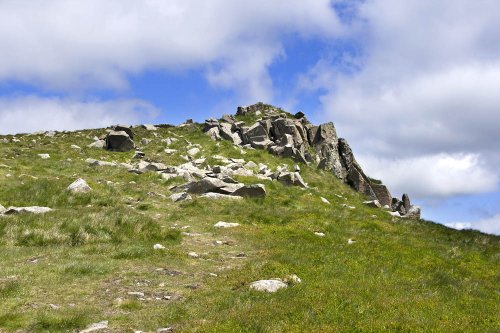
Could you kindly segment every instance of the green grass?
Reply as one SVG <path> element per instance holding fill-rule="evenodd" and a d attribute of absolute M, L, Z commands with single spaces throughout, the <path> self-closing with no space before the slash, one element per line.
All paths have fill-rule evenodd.
<path fill-rule="evenodd" d="M 155 173 L 132 174 L 121 168 L 87 166 L 85 158 L 129 163 L 134 153 L 114 153 L 86 147 L 94 135 L 101 136 L 104 129 L 57 134 L 54 138 L 23 135 L 19 143 L 0 144 L 0 170 L 0 203 L 5 206 L 39 205 L 54 208 L 52 212 L 37 216 L 25 214 L 0 218 L 0 332 L 68 332 L 80 330 L 91 323 L 108 320 L 112 332 L 125 332 L 133 330 L 154 331 L 160 327 L 174 326 L 178 332 L 337 332 L 341 331 L 496 332 L 500 330 L 500 266 L 499 237 L 472 231 L 458 231 L 427 221 L 393 219 L 384 211 L 365 207 L 362 203 L 365 198 L 339 182 L 332 174 L 301 164 L 301 174 L 311 187 L 305 190 L 251 177 L 235 177 L 248 184 L 263 183 L 268 193 L 266 199 L 247 199 L 240 201 L 214 201 L 197 198 L 190 202 L 176 203 L 156 194 L 170 195 L 169 186 L 184 183 L 180 177 L 165 182 Z M 206 161 L 203 166 L 220 164 L 213 155 L 263 162 L 273 168 L 284 163 L 293 168 L 294 161 L 276 158 L 264 151 L 235 149 L 228 141 L 213 143 L 195 125 L 184 128 L 160 128 L 157 137 L 142 129 L 135 129 L 137 143 L 145 136 L 153 141 L 141 148 L 152 161 L 175 165 L 185 163 L 186 141 L 202 145 Z M 273 294 L 264 294 L 249 290 L 249 282 L 266 278 L 283 278 L 296 273 L 303 282 Z M 80 176 L 94 189 L 86 194 L 73 195 L 64 189 Z M 183 136 L 168 147 L 179 150 L 176 154 L 166 156 L 161 138 Z M 219 230 L 212 226 L 219 220 L 241 223 L 239 228 Z M 130 296 L 128 292 L 144 292 L 145 300 Z M 187 252 L 199 252 L 201 259 L 188 258 Z M 36 156 L 48 152 L 52 157 L 45 161 Z M 320 197 L 326 197 L 333 205 L 322 204 Z M 166 246 L 164 250 L 153 250 L 156 243 Z M 71 143 L 82 147 L 81 151 L 70 149 Z M 343 203 L 355 206 L 353 210 L 341 207 Z M 314 235 L 315 230 L 327 235 L 321 238 Z M 246 258 L 235 258 L 240 253 L 246 253 Z M 215 240 L 223 241 L 224 245 L 214 245 Z M 347 239 L 354 239 L 356 243 L 348 245 Z"/>

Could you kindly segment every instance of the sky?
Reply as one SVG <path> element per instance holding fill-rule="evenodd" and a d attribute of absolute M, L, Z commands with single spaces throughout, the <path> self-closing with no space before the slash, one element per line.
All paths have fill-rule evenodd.
<path fill-rule="evenodd" d="M 500 235 L 500 2 L 496 0 L 272 0 L 106 0 L 0 0 L 0 135 L 43 130 L 71 130 L 109 126 L 118 123 L 180 123 L 189 117 L 198 121 L 235 112 L 237 106 L 261 101 L 281 107 L 290 112 L 302 111 L 315 123 L 334 121 L 339 136 L 348 140 L 358 160 L 369 175 L 384 180 L 394 197 L 406 192 L 423 210 L 423 217 L 456 228 L 471 228 Z"/>

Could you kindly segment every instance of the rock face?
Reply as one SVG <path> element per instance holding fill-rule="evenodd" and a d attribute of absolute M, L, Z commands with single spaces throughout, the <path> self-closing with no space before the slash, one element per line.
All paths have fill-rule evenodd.
<path fill-rule="evenodd" d="M 291 118 L 280 109 L 261 103 L 248 106 L 241 106 L 237 108 L 236 116 L 245 116 L 249 115 L 262 116 L 253 125 L 247 126 L 242 122 L 238 122 L 234 117 L 226 116 L 219 121 L 215 119 L 209 119 L 205 121 L 204 130 L 213 140 L 226 139 L 237 145 L 248 145 L 257 149 L 265 149 L 277 156 L 292 158 L 297 161 L 308 164 L 317 163 L 318 168 L 330 171 L 338 178 L 349 185 L 357 191 L 367 196 L 371 201 L 376 200 L 383 206 L 389 206 L 393 211 L 397 211 L 403 216 L 410 210 L 411 206 L 409 199 L 404 197 L 401 204 L 393 202 L 391 194 L 386 186 L 369 178 L 358 163 L 346 139 L 338 138 L 334 124 L 330 122 L 316 126 L 310 123 L 301 111 Z M 285 184 L 307 187 L 298 173 L 281 172 L 273 177 Z"/>
<path fill-rule="evenodd" d="M 132 139 L 129 134 L 125 131 L 113 131 L 115 130 L 109 132 L 106 138 L 106 147 L 108 150 L 122 152 L 126 152 L 135 149 L 135 145 Z M 131 134 L 131 130 L 129 129 L 129 130 Z"/>

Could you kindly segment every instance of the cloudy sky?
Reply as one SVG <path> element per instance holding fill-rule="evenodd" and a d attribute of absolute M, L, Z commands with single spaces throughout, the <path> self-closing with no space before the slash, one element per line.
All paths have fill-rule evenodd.
<path fill-rule="evenodd" d="M 423 208 L 423 217 L 460 228 L 475 228 L 500 235 L 500 7 L 499 0 L 272 0 L 106 0 L 0 0 L 0 134 L 27 132 L 43 129 L 74 129 L 105 126 L 115 123 L 178 123 L 187 118 L 202 119 L 235 111 L 236 106 L 262 101 L 280 106 L 292 112 L 302 110 L 315 122 L 334 121 L 340 136 L 347 138 L 367 173 L 389 185 L 394 197 L 406 192 Z"/>

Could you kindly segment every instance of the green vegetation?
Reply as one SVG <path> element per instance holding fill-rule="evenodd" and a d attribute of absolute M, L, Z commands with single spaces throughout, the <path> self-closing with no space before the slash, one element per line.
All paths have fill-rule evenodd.
<path fill-rule="evenodd" d="M 166 181 L 154 173 L 136 175 L 117 167 L 91 167 L 84 160 L 88 158 L 129 163 L 134 153 L 114 153 L 86 147 L 94 135 L 103 135 L 104 129 L 58 134 L 54 137 L 19 135 L 20 142 L 0 143 L 0 203 L 4 206 L 48 206 L 55 210 L 42 215 L 25 214 L 0 217 L 0 332 L 71 332 L 106 319 L 112 332 L 153 331 L 160 327 L 174 326 L 177 332 L 242 332 L 443 331 L 500 332 L 500 266 L 499 237 L 472 231 L 456 231 L 431 222 L 394 219 L 384 211 L 363 206 L 363 197 L 338 181 L 333 175 L 302 164 L 300 173 L 311 188 L 305 190 L 251 177 L 237 177 L 245 183 L 264 183 L 268 194 L 265 199 L 247 199 L 240 201 L 215 201 L 197 198 L 190 202 L 174 203 L 168 198 L 170 186 L 184 183 L 180 177 Z M 143 149 L 148 159 L 172 165 L 185 163 L 186 140 L 202 146 L 207 165 L 218 165 L 215 155 L 262 162 L 273 168 L 284 163 L 293 166 L 294 161 L 276 158 L 264 151 L 235 149 L 229 142 L 212 143 L 195 125 L 182 128 L 160 128 L 157 137 L 143 129 L 134 129 L 137 143 L 145 136 L 153 141 Z M 249 290 L 248 285 L 255 280 L 284 277 L 296 273 L 303 282 L 271 295 Z M 94 189 L 86 194 L 72 194 L 64 189 L 80 176 Z M 162 151 L 167 147 L 161 138 L 184 136 L 168 147 L 180 151 L 169 156 Z M 241 223 L 238 228 L 217 230 L 212 226 L 220 220 Z M 192 250 L 200 255 L 198 259 L 187 257 Z M 38 155 L 47 152 L 52 158 L 43 160 Z M 164 250 L 153 250 L 156 243 L 166 246 Z M 324 232 L 326 237 L 318 237 L 313 232 Z M 130 292 L 145 293 L 141 299 Z M 73 144 L 80 145 L 81 150 L 69 148 Z M 351 209 L 341 207 L 345 203 L 357 208 Z M 327 198 L 331 205 L 322 202 L 321 197 Z"/>

